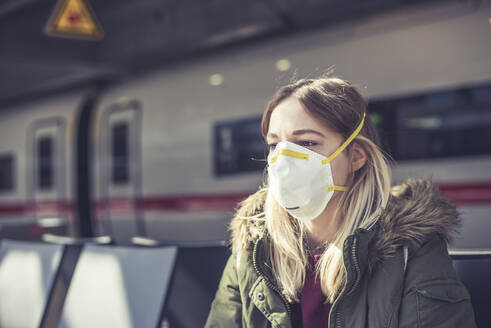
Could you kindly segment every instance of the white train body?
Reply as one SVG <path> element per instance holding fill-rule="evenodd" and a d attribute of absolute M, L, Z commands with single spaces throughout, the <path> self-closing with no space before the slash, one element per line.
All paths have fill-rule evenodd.
<path fill-rule="evenodd" d="M 289 82 L 292 77 L 319 76 L 334 65 L 335 73 L 359 86 L 367 99 L 382 99 L 491 82 L 491 40 L 490 27 L 491 7 L 485 3 L 476 10 L 465 4 L 441 5 L 432 7 L 417 7 L 314 31 L 310 31 L 238 47 L 170 68 L 166 68 L 111 87 L 102 93 L 93 117 L 91 137 L 92 156 L 91 196 L 95 234 L 112 234 L 119 241 L 126 242 L 133 236 L 142 235 L 163 240 L 214 240 L 227 238 L 226 226 L 236 201 L 257 189 L 262 180 L 262 173 L 258 171 L 216 176 L 215 172 L 213 130 L 216 123 L 255 117 L 261 114 L 268 99 L 278 87 Z M 11 231 L 12 222 L 25 229 L 29 223 L 28 233 L 42 232 L 56 225 L 56 219 L 42 223 L 39 218 L 61 218 L 62 233 L 75 234 L 77 225 L 74 219 L 75 203 L 75 159 L 74 144 L 78 109 L 88 91 L 83 89 L 3 109 L 0 113 L 0 154 L 12 152 L 15 158 L 15 187 L 13 191 L 0 193 L 0 234 Z M 443 186 L 491 183 L 491 156 L 487 155 L 404 161 L 393 167 L 394 182 L 409 176 L 429 178 Z M 55 161 L 57 187 L 48 192 L 40 192 L 26 172 L 36 172 L 35 152 L 28 156 L 32 121 L 53 117 L 63 118 L 64 156 Z M 487 233 L 490 227 L 491 200 L 489 196 L 478 202 L 457 202 L 465 220 L 461 236 L 454 244 L 459 247 L 489 247 Z M 129 171 L 117 179 L 127 179 L 127 183 L 115 183 L 112 170 L 114 145 L 111 134 L 119 123 L 119 132 L 128 135 Z M 290 61 L 293 69 L 279 73 L 274 64 L 283 57 Z M 219 73 L 224 82 L 217 86 L 209 85 L 209 77 Z M 35 132 L 35 137 L 44 133 L 57 134 L 56 127 Z M 50 206 L 41 206 L 50 202 L 63 202 L 63 210 Z"/>
<path fill-rule="evenodd" d="M 4 235 L 6 230 L 15 235 L 24 232 L 35 235 L 40 233 L 46 228 L 54 228 L 62 226 L 70 227 L 64 232 L 74 234 L 71 212 L 70 202 L 74 197 L 73 191 L 74 179 L 73 171 L 75 128 L 76 113 L 82 100 L 85 96 L 85 90 L 78 90 L 61 95 L 25 104 L 2 109 L 0 124 L 0 158 L 11 158 L 12 189 L 0 191 L 0 234 Z M 37 169 L 40 165 L 37 151 L 36 142 L 45 137 L 52 137 L 53 165 L 52 177 L 53 188 L 45 189 L 35 187 L 38 179 Z M 49 218 L 39 223 L 39 218 Z"/>

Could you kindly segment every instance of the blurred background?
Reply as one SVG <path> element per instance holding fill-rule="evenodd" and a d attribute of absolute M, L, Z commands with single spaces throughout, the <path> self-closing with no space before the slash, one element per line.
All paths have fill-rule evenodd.
<path fill-rule="evenodd" d="M 329 71 L 356 84 L 369 102 L 369 111 L 383 137 L 385 150 L 395 159 L 394 183 L 408 176 L 431 178 L 449 198 L 458 204 L 465 222 L 458 246 L 486 247 L 491 207 L 491 5 L 486 1 L 445 1 L 415 0 L 339 1 L 295 0 L 215 1 L 55 1 L 17 0 L 1 2 L 0 10 L 0 236 L 38 239 L 46 232 L 72 236 L 111 235 L 123 244 L 136 235 L 165 240 L 226 240 L 226 225 L 237 203 L 261 184 L 264 162 L 251 160 L 265 158 L 265 149 L 259 131 L 260 115 L 273 91 L 297 77 L 320 76 Z"/>
<path fill-rule="evenodd" d="M 133 245 L 136 236 L 156 242 L 175 243 L 218 242 L 228 239 L 227 225 L 238 202 L 259 187 L 263 178 L 264 160 L 266 151 L 260 133 L 260 117 L 267 101 L 277 88 L 299 77 L 315 77 L 330 72 L 357 85 L 369 103 L 369 114 L 379 129 L 385 150 L 393 159 L 394 184 L 409 176 L 431 179 L 449 199 L 456 203 L 464 221 L 460 234 L 451 246 L 455 248 L 490 248 L 491 182 L 491 1 L 479 0 L 248 0 L 141 0 L 137 1 L 53 0 L 3 0 L 0 4 L 0 238 L 46 242 L 47 235 L 80 238 L 109 236 L 116 245 Z"/>

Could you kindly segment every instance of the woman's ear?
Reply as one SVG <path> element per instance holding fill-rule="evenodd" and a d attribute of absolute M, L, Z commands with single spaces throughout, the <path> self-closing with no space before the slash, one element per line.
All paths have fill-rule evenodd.
<path fill-rule="evenodd" d="M 355 142 L 354 142 L 352 146 L 351 153 L 351 172 L 355 172 L 362 168 L 365 164 L 367 160 L 367 154 L 365 150 L 359 143 Z"/>

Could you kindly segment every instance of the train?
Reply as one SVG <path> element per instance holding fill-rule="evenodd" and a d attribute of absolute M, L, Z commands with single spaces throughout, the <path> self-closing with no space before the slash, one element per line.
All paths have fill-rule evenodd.
<path fill-rule="evenodd" d="M 463 223 L 460 234 L 452 244 L 458 248 L 489 247 L 491 200 L 491 6 L 486 1 L 476 5 L 470 2 L 440 2 L 436 5 L 420 5 L 308 30 L 235 45 L 121 80 L 104 83 L 88 83 L 46 96 L 5 105 L 0 110 L 0 238 L 41 239 L 47 235 L 70 236 L 112 236 L 118 244 L 126 244 L 138 237 L 164 241 L 215 241 L 228 239 L 227 225 L 238 203 L 260 186 L 264 178 L 265 150 L 260 134 L 259 121 L 266 103 L 275 90 L 297 78 L 330 74 L 344 78 L 357 85 L 368 102 L 368 112 L 380 130 L 385 149 L 391 157 L 394 184 L 410 176 L 431 179 L 445 195 L 457 204 Z"/>

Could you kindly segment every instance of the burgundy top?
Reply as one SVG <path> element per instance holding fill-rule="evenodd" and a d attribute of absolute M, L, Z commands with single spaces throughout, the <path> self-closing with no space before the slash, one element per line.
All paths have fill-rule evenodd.
<path fill-rule="evenodd" d="M 302 289 L 300 304 L 302 320 L 302 328 L 314 328 L 328 327 L 328 323 L 329 313 L 331 309 L 331 303 L 324 304 L 325 297 L 322 292 L 319 279 L 315 277 L 315 265 L 321 257 L 321 254 L 309 257 L 309 265 L 306 271 L 305 283 Z"/>

